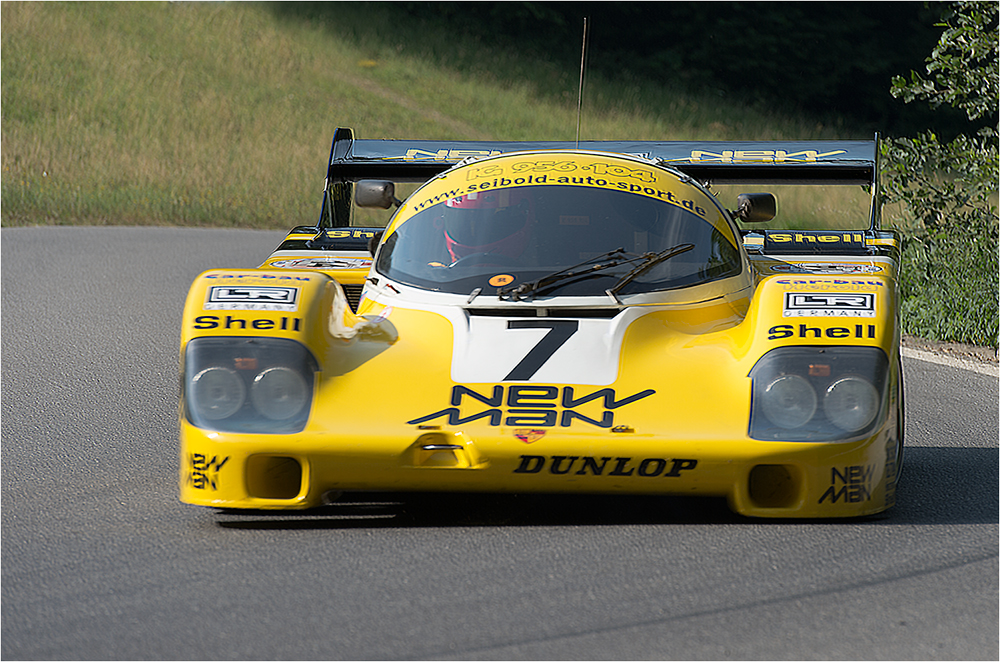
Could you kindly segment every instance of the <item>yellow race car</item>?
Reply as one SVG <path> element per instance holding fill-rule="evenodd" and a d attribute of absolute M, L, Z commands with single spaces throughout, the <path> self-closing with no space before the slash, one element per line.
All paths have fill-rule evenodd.
<path fill-rule="evenodd" d="M 195 279 L 186 302 L 181 338 L 180 495 L 183 502 L 220 508 L 303 509 L 327 504 L 350 492 L 551 492 L 724 496 L 735 512 L 756 517 L 846 517 L 877 513 L 893 505 L 902 454 L 903 412 L 898 315 L 898 236 L 879 229 L 877 137 L 872 141 L 748 142 L 465 142 L 360 140 L 348 129 L 337 129 L 328 165 L 322 210 L 316 226 L 295 228 L 258 269 L 211 269 Z"/>

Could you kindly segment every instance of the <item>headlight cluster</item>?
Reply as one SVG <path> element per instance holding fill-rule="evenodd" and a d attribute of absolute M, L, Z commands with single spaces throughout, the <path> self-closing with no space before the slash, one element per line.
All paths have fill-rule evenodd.
<path fill-rule="evenodd" d="M 289 433 L 302 431 L 308 418 L 313 394 L 314 375 L 317 369 L 316 361 L 304 346 L 292 339 L 212 337 L 194 339 L 186 345 L 184 363 L 184 410 L 188 420 L 197 427 L 226 432 L 265 433 Z"/>
<path fill-rule="evenodd" d="M 839 441 L 861 437 L 871 431 L 882 418 L 887 380 L 888 361 L 883 351 L 875 347 L 804 346 L 778 348 L 764 355 L 751 370 L 752 393 L 749 435 L 754 439 L 784 441 Z"/>

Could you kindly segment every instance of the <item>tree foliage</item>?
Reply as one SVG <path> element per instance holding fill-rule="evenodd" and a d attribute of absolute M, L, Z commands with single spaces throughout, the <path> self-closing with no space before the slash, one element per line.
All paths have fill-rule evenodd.
<path fill-rule="evenodd" d="M 924 107 L 901 105 L 885 93 L 893 74 L 918 66 L 939 35 L 934 25 L 939 2 L 707 2 L 595 2 L 579 3 L 555 2 L 447 3 L 405 2 L 391 4 L 405 22 L 439 22 L 457 33 L 534 56 L 557 61 L 571 72 L 579 68 L 583 17 L 589 17 L 588 71 L 610 78 L 643 81 L 680 92 L 710 93 L 722 103 L 751 103 L 786 112 L 814 116 L 819 122 L 838 125 L 862 138 L 887 129 L 902 135 L 933 126 L 939 134 L 955 135 L 965 129 L 963 114 L 946 107 L 935 113 Z"/>
<path fill-rule="evenodd" d="M 998 104 L 998 5 L 994 2 L 962 1 L 951 2 L 940 26 L 945 29 L 927 61 L 926 76 L 912 71 L 908 79 L 899 75 L 893 79 L 891 93 L 907 101 L 926 100 L 933 108 L 948 106 L 963 109 L 971 122 L 981 126 L 976 132 L 944 142 L 931 130 L 912 138 L 898 138 L 884 143 L 883 151 L 887 164 L 883 179 L 883 193 L 888 203 L 901 203 L 905 213 L 899 224 L 906 234 L 902 282 L 904 331 L 926 337 L 996 346 L 998 341 L 998 221 L 995 200 L 998 177 L 998 153 L 996 113 Z"/>

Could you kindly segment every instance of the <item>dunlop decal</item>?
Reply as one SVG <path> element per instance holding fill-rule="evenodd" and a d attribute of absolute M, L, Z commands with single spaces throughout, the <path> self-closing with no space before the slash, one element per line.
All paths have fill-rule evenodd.
<path fill-rule="evenodd" d="M 545 470 L 551 474 L 558 475 L 628 477 L 654 478 L 659 477 L 674 478 L 683 476 L 681 472 L 694 470 L 699 462 L 695 459 L 648 458 L 636 459 L 629 457 L 556 456 L 530 455 L 520 455 L 520 463 L 512 472 L 516 474 L 539 474 Z"/>

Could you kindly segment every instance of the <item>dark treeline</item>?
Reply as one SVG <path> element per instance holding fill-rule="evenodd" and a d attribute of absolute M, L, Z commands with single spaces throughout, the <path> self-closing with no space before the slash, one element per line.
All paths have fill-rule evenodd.
<path fill-rule="evenodd" d="M 968 124 L 960 112 L 932 111 L 924 104 L 904 104 L 890 95 L 891 76 L 924 70 L 924 63 L 943 30 L 933 25 L 940 21 L 943 3 L 907 2 L 597 2 L 589 3 L 438 3 L 432 12 L 461 31 L 495 36 L 568 63 L 579 62 L 584 15 L 589 18 L 590 36 L 588 68 L 612 79 L 621 73 L 703 92 L 707 90 L 748 102 L 775 104 L 788 111 L 845 118 L 851 125 L 900 135 L 913 133 L 931 126 L 946 134 L 963 131 Z M 406 13 L 427 16 L 429 3 L 403 3 Z"/>
<path fill-rule="evenodd" d="M 584 16 L 590 25 L 587 71 L 612 79 L 642 80 L 680 90 L 717 95 L 723 103 L 765 104 L 782 112 L 808 115 L 828 124 L 839 124 L 855 135 L 877 131 L 892 135 L 912 135 L 930 127 L 946 137 L 970 130 L 963 113 L 949 109 L 932 110 L 924 103 L 905 104 L 889 94 L 892 76 L 924 71 L 924 63 L 943 30 L 937 24 L 946 6 L 939 2 L 448 2 L 399 2 L 395 3 L 364 3 L 371 14 L 391 11 L 403 33 L 416 24 L 431 25 L 459 36 L 555 62 L 569 70 L 578 69 Z M 282 14 L 303 13 L 332 23 L 345 18 L 344 3 L 283 3 Z"/>

